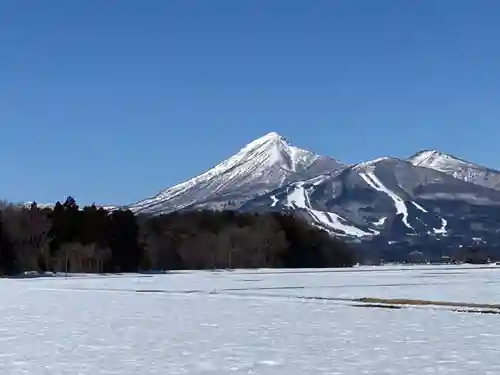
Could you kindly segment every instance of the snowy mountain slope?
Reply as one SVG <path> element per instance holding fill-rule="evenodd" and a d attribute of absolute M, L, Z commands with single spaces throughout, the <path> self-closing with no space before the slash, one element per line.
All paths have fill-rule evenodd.
<path fill-rule="evenodd" d="M 371 232 L 362 229 L 351 223 L 343 217 L 335 213 L 324 210 L 313 209 L 308 192 L 316 185 L 310 185 L 304 188 L 305 182 L 301 182 L 292 183 L 288 191 L 285 205 L 292 210 L 301 211 L 309 216 L 315 224 L 319 227 L 337 234 L 359 237 L 365 237 L 379 233 L 375 231 Z M 275 205 L 278 201 L 274 196 L 273 202 Z"/>
<path fill-rule="evenodd" d="M 344 168 L 345 166 L 331 158 L 318 155 L 293 146 L 283 137 L 276 133 L 272 132 L 248 144 L 235 155 L 204 173 L 185 182 L 167 189 L 152 197 L 128 206 L 133 212 L 154 214 L 165 213 L 183 209 L 237 209 L 248 200 L 295 181 L 308 179 L 315 176 Z"/>
<path fill-rule="evenodd" d="M 435 151 L 420 152 L 408 160 L 384 157 L 348 166 L 328 157 L 321 156 L 295 147 L 277 133 L 270 133 L 247 145 L 236 154 L 205 173 L 188 181 L 170 188 L 152 197 L 129 206 L 136 213 L 158 214 L 191 209 L 228 209 L 252 212 L 292 212 L 305 218 L 316 226 L 363 246 L 367 245 L 371 252 L 392 248 L 392 259 L 403 259 L 410 248 L 422 251 L 433 248 L 438 259 L 443 248 L 454 248 L 481 243 L 500 248 L 500 189 L 495 181 L 499 172 Z M 386 252 L 381 258 L 389 258 Z"/>
<path fill-rule="evenodd" d="M 426 150 L 417 153 L 408 159 L 410 163 L 416 166 L 424 167 L 440 171 L 459 179 L 479 185 L 488 187 L 500 190 L 500 171 L 494 170 L 456 157 L 451 155 L 434 150 Z"/>
<path fill-rule="evenodd" d="M 451 232 L 469 230 L 463 226 L 485 226 L 494 228 L 496 219 L 480 214 L 475 216 L 471 212 L 485 212 L 489 210 L 500 213 L 500 192 L 460 180 L 438 171 L 429 168 L 417 167 L 403 160 L 391 158 L 381 158 L 355 165 L 330 175 L 320 176 L 306 181 L 296 182 L 250 201 L 241 209 L 263 211 L 271 209 L 287 211 L 294 210 L 309 218 L 313 223 L 334 233 L 343 236 L 363 238 L 381 235 L 393 237 L 425 235 L 423 236 L 438 236 L 447 235 Z M 468 221 L 462 222 L 465 217 Z"/>

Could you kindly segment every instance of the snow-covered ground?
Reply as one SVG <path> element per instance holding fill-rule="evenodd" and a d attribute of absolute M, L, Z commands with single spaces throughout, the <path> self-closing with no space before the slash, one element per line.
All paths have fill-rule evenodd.
<path fill-rule="evenodd" d="M 499 303 L 500 267 L 437 266 L 402 267 L 387 266 L 336 270 L 185 272 L 163 275 L 83 276 L 79 277 L 0 280 L 0 374 L 86 374 L 129 374 L 287 374 L 341 374 L 500 374 L 500 315 L 457 312 L 431 306 L 397 309 L 359 307 L 344 298 L 376 297 L 385 298 L 411 298 L 468 303 L 472 302 Z"/>

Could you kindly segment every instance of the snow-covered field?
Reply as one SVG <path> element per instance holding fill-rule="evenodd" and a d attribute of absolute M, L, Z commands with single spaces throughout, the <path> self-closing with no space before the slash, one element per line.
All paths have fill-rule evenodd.
<path fill-rule="evenodd" d="M 499 303 L 500 267 L 434 266 L 407 267 L 387 266 L 336 270 L 201 272 L 186 272 L 163 275 L 83 276 L 79 277 L 0 280 L 0 374 L 89 374 L 163 374 L 287 374 L 341 374 L 500 374 L 500 315 L 452 311 L 438 306 L 421 306 L 399 309 L 361 307 L 348 299 L 365 297 L 422 299 L 438 301 Z"/>

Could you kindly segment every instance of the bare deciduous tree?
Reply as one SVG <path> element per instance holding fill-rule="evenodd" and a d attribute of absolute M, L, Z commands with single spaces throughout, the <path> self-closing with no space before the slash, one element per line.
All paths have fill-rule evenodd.
<path fill-rule="evenodd" d="M 42 269 L 46 270 L 50 268 L 50 236 L 51 222 L 47 214 L 35 206 L 28 209 L 11 206 L 6 207 L 3 211 L 6 219 L 6 228 L 12 241 L 19 252 L 19 266 L 25 270 L 38 270 Z"/>
<path fill-rule="evenodd" d="M 102 273 L 103 271 L 105 262 L 111 257 L 111 251 L 107 248 L 101 247 L 94 243 L 86 245 L 82 245 L 81 243 L 66 243 L 61 247 L 59 260 L 58 262 L 60 271 L 65 271 L 78 273 L 83 272 Z"/>

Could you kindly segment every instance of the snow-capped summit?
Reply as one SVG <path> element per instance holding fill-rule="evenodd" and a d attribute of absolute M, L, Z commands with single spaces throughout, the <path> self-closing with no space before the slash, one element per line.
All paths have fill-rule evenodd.
<path fill-rule="evenodd" d="M 353 169 L 358 171 L 361 170 L 374 168 L 378 163 L 389 160 L 396 160 L 396 159 L 388 157 L 379 157 L 377 158 L 359 163 L 352 166 Z"/>
<path fill-rule="evenodd" d="M 425 150 L 417 153 L 407 160 L 415 166 L 428 168 L 443 172 L 456 178 L 479 185 L 500 190 L 500 172 L 465 160 L 436 150 Z"/>
<path fill-rule="evenodd" d="M 441 168 L 445 168 L 451 165 L 464 164 L 473 164 L 457 157 L 441 152 L 437 150 L 421 150 L 408 159 L 413 165 L 418 166 L 426 167 L 434 169 Z"/>
<path fill-rule="evenodd" d="M 166 213 L 177 210 L 191 208 L 228 209 L 237 209 L 249 199 L 266 193 L 294 181 L 302 180 L 329 173 L 346 167 L 332 158 L 318 155 L 291 145 L 284 137 L 275 132 L 271 132 L 245 145 L 238 153 L 202 174 L 185 182 L 167 189 L 152 197 L 136 203 L 129 207 L 132 211 L 142 213 Z"/>
<path fill-rule="evenodd" d="M 256 139 L 245 146 L 244 149 L 257 147 L 265 143 L 270 142 L 288 142 L 286 138 L 275 132 L 270 132 L 261 137 Z"/>
<path fill-rule="evenodd" d="M 270 166 L 278 164 L 288 171 L 295 173 L 301 173 L 304 168 L 308 168 L 319 156 L 311 152 L 294 147 L 282 136 L 275 132 L 271 132 L 253 141 L 241 149 L 239 153 L 219 165 L 218 167 L 227 164 L 231 165 L 231 167 L 235 164 L 247 163 L 252 159 L 257 158 L 260 163 L 264 163 L 264 166 Z"/>

